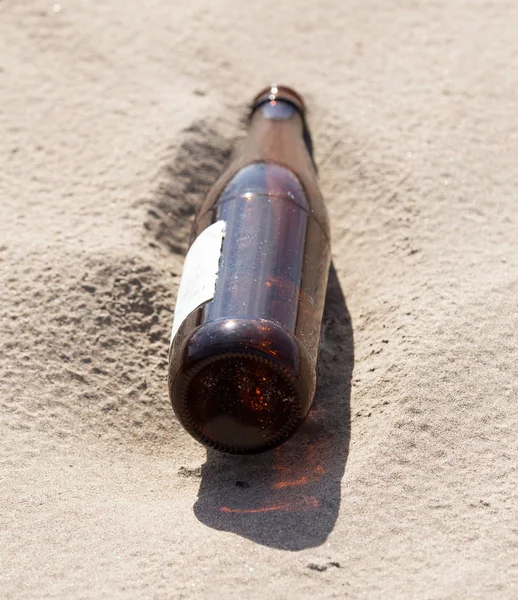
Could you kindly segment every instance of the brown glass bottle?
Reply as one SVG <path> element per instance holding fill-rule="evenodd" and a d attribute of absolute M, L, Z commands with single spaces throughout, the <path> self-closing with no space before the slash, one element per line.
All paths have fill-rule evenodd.
<path fill-rule="evenodd" d="M 307 416 L 315 391 L 317 357 L 324 300 L 330 259 L 328 217 L 318 186 L 301 97 L 289 88 L 272 86 L 255 97 L 250 119 L 248 135 L 226 171 L 209 192 L 196 217 L 178 296 L 170 351 L 169 388 L 173 408 L 183 426 L 199 441 L 220 451 L 242 454 L 261 452 L 275 447 L 290 437 Z"/>

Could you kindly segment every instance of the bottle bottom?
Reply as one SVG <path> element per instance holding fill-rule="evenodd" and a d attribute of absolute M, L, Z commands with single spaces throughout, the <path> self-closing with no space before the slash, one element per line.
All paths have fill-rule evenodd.
<path fill-rule="evenodd" d="M 289 373 L 273 361 L 254 354 L 241 352 L 221 355 L 207 359 L 182 376 L 179 385 L 178 402 L 174 408 L 186 429 L 197 439 L 209 447 L 225 452 L 237 454 L 250 454 L 268 450 L 280 444 L 292 435 L 306 415 L 302 413 L 295 382 Z"/>

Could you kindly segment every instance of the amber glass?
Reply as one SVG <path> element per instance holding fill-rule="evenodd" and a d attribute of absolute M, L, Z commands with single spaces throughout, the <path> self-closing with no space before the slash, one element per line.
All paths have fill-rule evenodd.
<path fill-rule="evenodd" d="M 251 115 L 248 135 L 226 171 L 215 184 L 200 208 L 193 227 L 191 243 L 209 226 L 219 221 L 225 221 L 226 231 L 222 244 L 214 295 L 186 317 L 173 338 L 170 351 L 169 388 L 173 408 L 184 427 L 199 441 L 218 450 L 241 454 L 265 451 L 285 441 L 305 419 L 312 403 L 316 380 L 316 365 L 325 292 L 330 260 L 328 222 L 313 163 L 302 98 L 289 88 L 273 87 L 256 96 Z"/>

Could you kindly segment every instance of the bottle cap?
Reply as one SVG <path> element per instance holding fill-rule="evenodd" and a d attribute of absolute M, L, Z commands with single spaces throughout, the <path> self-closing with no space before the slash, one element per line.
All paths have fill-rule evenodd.
<path fill-rule="evenodd" d="M 273 84 L 272 85 L 264 89 L 256 95 L 252 102 L 252 112 L 261 105 L 271 101 L 280 100 L 288 102 L 295 106 L 304 117 L 305 111 L 305 106 L 303 98 L 294 90 L 286 86 L 282 86 Z"/>

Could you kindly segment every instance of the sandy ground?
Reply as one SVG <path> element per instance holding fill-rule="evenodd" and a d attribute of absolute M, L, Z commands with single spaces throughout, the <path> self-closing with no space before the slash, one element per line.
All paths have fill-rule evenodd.
<path fill-rule="evenodd" d="M 0 283 L 1 349 L 0 594 L 3 599 L 360 598 L 518 598 L 517 421 L 518 2 L 507 0 L 301 0 L 273 1 L 63 0 L 61 6 L 39 0 L 4 0 L 0 5 L 1 156 Z M 254 459 L 207 453 L 175 423 L 166 392 L 166 363 L 169 331 L 192 211 L 225 164 L 235 140 L 242 135 L 244 108 L 254 93 L 273 80 L 293 86 L 306 96 L 322 187 L 332 219 L 333 267 L 327 303 L 317 399 L 309 422 L 287 446 Z"/>

